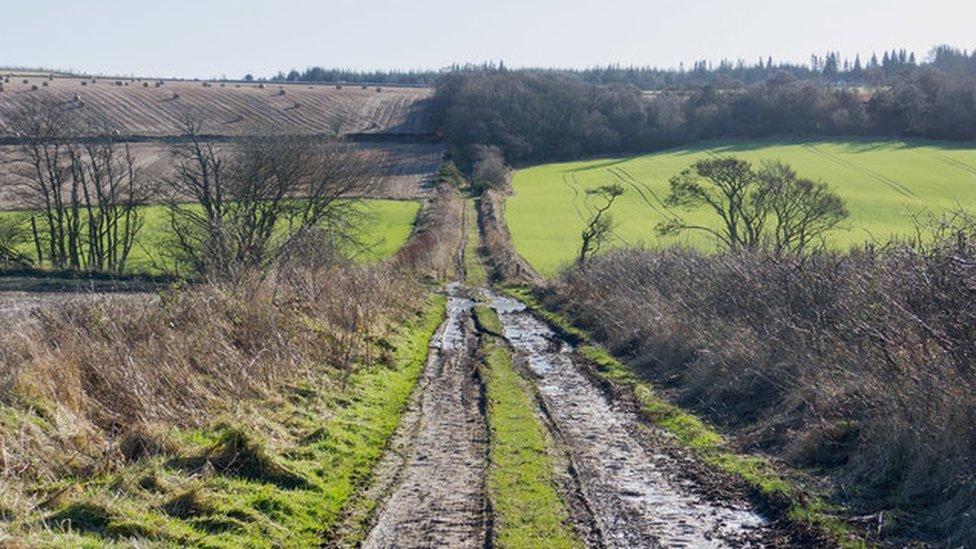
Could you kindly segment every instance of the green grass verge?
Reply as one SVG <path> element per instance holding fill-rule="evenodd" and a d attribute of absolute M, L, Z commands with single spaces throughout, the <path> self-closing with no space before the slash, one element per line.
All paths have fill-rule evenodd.
<path fill-rule="evenodd" d="M 662 398 L 648 381 L 641 378 L 630 368 L 612 356 L 586 333 L 557 313 L 549 310 L 535 298 L 530 289 L 522 287 L 502 288 L 502 291 L 526 304 L 529 309 L 552 325 L 577 346 L 577 351 L 594 365 L 598 376 L 628 390 L 638 403 L 641 413 L 649 422 L 674 435 L 678 443 L 694 452 L 705 462 L 726 473 L 739 476 L 773 502 L 786 502 L 788 516 L 793 520 L 822 532 L 834 538 L 844 547 L 863 547 L 867 544 L 849 526 L 835 515 L 836 510 L 821 497 L 799 486 L 780 471 L 766 457 L 732 452 L 721 435 L 701 419 Z"/>
<path fill-rule="evenodd" d="M 480 234 L 476 208 L 474 200 L 470 199 L 466 201 L 466 210 L 465 214 L 466 222 L 465 232 L 466 236 L 465 246 L 463 252 L 463 260 L 465 272 L 465 283 L 470 287 L 479 287 L 484 283 L 486 275 L 484 267 L 480 259 L 478 251 L 480 240 Z"/>
<path fill-rule="evenodd" d="M 489 465 L 487 483 L 494 519 L 492 535 L 494 546 L 506 548 L 554 548 L 581 547 L 582 543 L 575 535 L 569 521 L 569 514 L 565 504 L 554 485 L 553 468 L 548 450 L 552 441 L 534 411 L 530 385 L 513 369 L 508 348 L 495 337 L 487 336 L 482 339 L 481 353 L 482 359 L 481 373 L 486 387 L 487 417 L 490 438 Z M 494 311 L 485 305 L 477 305 L 474 310 L 478 323 L 493 332 L 501 332 L 501 325 Z"/>
<path fill-rule="evenodd" d="M 419 201 L 374 199 L 365 201 L 366 218 L 360 230 L 362 240 L 368 249 L 359 257 L 365 262 L 379 261 L 395 254 L 407 240 L 412 230 L 420 205 Z M 126 270 L 131 273 L 161 274 L 173 270 L 174 266 L 164 252 L 170 228 L 169 213 L 164 205 L 150 205 L 139 209 L 145 223 L 137 236 Z M 0 211 L 0 216 L 20 220 L 25 237 L 30 235 L 26 211 Z M 36 251 L 31 241 L 18 244 L 17 250 L 36 260 Z"/>
<path fill-rule="evenodd" d="M 376 503 L 357 499 L 400 418 L 426 359 L 429 339 L 443 320 L 445 297 L 433 297 L 423 313 L 405 325 L 389 342 L 395 349 L 391 361 L 362 366 L 341 384 L 337 372 L 324 370 L 322 380 L 305 382 L 279 391 L 280 399 L 262 403 L 244 417 L 193 430 L 169 432 L 168 438 L 178 451 L 141 459 L 116 471 L 93 477 L 68 478 L 40 487 L 46 493 L 55 493 L 63 485 L 65 492 L 9 529 L 31 546 L 62 546 L 83 547 L 132 546 L 130 537 L 168 546 L 188 545 L 210 547 L 319 547 L 323 534 L 334 527 L 351 504 L 368 508 Z M 357 525 L 351 536 L 361 536 L 364 525 Z M 257 431 L 273 435 L 271 441 Z"/>
<path fill-rule="evenodd" d="M 706 250 L 714 249 L 713 240 L 697 235 L 662 239 L 656 235 L 653 228 L 667 216 L 677 213 L 690 222 L 715 225 L 714 218 L 703 212 L 671 212 L 661 204 L 669 189 L 668 180 L 695 161 L 713 154 L 734 155 L 753 161 L 777 159 L 791 164 L 801 176 L 825 180 L 846 202 L 851 214 L 843 229 L 830 234 L 830 243 L 839 248 L 914 232 L 912 213 L 938 213 L 976 204 L 976 144 L 923 141 L 891 141 L 849 140 L 841 141 L 743 140 L 710 142 L 646 155 L 542 165 L 516 171 L 513 180 L 514 195 L 507 200 L 505 214 L 516 251 L 543 275 L 552 274 L 574 258 L 579 246 L 579 235 L 588 211 L 584 189 L 616 182 L 622 184 L 626 192 L 612 207 L 619 244 L 644 244 L 655 246 L 683 243 Z"/>

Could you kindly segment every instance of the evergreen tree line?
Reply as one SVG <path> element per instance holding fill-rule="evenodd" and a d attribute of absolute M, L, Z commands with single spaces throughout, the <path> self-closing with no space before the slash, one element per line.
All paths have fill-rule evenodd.
<path fill-rule="evenodd" d="M 594 84 L 630 84 L 644 90 L 685 89 L 708 85 L 724 88 L 736 88 L 760 83 L 784 71 L 798 79 L 841 86 L 874 86 L 887 85 L 907 72 L 914 72 L 927 68 L 934 68 L 953 77 L 976 77 L 976 50 L 971 52 L 947 46 L 933 48 L 925 60 L 918 60 L 915 53 L 902 49 L 881 52 L 862 59 L 860 55 L 845 57 L 835 51 L 821 55 L 812 55 L 809 64 L 778 62 L 771 57 L 760 58 L 753 62 L 724 60 L 716 64 L 704 60 L 696 61 L 689 68 L 681 64 L 678 69 L 665 69 L 614 64 L 583 69 L 517 69 L 521 72 L 550 72 L 570 75 L 584 82 Z M 487 63 L 479 65 L 457 64 L 440 70 L 376 71 L 359 71 L 348 69 L 313 67 L 300 71 L 279 72 L 271 80 L 297 82 L 323 82 L 365 84 L 435 85 L 442 76 L 468 72 L 507 71 L 503 63 Z"/>

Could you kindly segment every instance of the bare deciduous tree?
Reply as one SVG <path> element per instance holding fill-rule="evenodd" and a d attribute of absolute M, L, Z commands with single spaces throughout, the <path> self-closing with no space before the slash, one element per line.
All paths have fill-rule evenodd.
<path fill-rule="evenodd" d="M 758 173 L 762 182 L 761 199 L 776 218 L 772 233 L 772 244 L 775 253 L 802 253 L 815 243 L 822 243 L 824 236 L 830 231 L 835 229 L 849 214 L 843 201 L 838 195 L 832 192 L 826 183 L 800 178 L 792 168 L 781 162 L 767 162 Z"/>
<path fill-rule="evenodd" d="M 39 263 L 47 259 L 54 268 L 87 269 L 122 273 L 142 223 L 138 208 L 151 198 L 152 190 L 139 174 L 129 145 L 113 142 L 111 129 L 102 120 L 82 117 L 72 105 L 46 98 L 28 101 L 10 117 L 11 126 L 21 139 L 14 153 L 13 162 L 18 179 L 18 197 L 31 210 L 30 225 Z"/>
<path fill-rule="evenodd" d="M 730 249 L 755 248 L 760 245 L 768 211 L 757 199 L 758 178 L 748 161 L 732 158 L 711 158 L 700 160 L 670 180 L 670 192 L 665 201 L 666 206 L 693 209 L 705 206 L 720 218 L 720 228 L 688 223 L 678 217 L 658 225 L 658 231 L 663 235 L 675 234 L 688 230 L 703 232 L 713 236 Z"/>
<path fill-rule="evenodd" d="M 232 274 L 241 268 L 264 266 L 312 235 L 338 246 L 357 243 L 356 232 L 360 225 L 362 198 L 369 196 L 376 181 L 374 164 L 357 149 L 339 142 L 306 136 L 259 133 L 219 147 L 200 136 L 198 123 L 187 122 L 185 141 L 172 148 L 177 168 L 169 182 L 169 208 L 174 240 L 174 257 L 197 272 L 215 275 Z"/>
<path fill-rule="evenodd" d="M 601 204 L 596 205 L 594 211 L 581 234 L 581 246 L 578 258 L 578 265 L 581 270 L 585 270 L 586 259 L 599 251 L 611 237 L 614 226 L 613 218 L 609 211 L 616 199 L 624 193 L 623 187 L 619 184 L 612 184 L 586 190 L 586 194 L 602 200 Z"/>

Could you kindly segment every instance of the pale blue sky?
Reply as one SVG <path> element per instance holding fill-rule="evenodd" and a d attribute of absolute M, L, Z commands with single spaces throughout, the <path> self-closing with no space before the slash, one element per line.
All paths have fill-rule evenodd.
<path fill-rule="evenodd" d="M 120 74 L 199 77 L 270 75 L 278 70 L 315 65 L 361 68 L 439 68 L 454 62 L 477 62 L 502 59 L 510 66 L 582 67 L 613 62 L 670 67 L 700 59 L 743 58 L 750 61 L 770 54 L 777 60 L 807 61 L 811 53 L 838 50 L 847 55 L 906 46 L 922 55 L 939 42 L 967 48 L 976 47 L 976 0 L 821 0 L 800 2 L 787 0 L 658 0 L 544 1 L 386 0 L 279 0 L 272 2 L 241 0 L 0 0 L 0 65 L 38 66 Z"/>

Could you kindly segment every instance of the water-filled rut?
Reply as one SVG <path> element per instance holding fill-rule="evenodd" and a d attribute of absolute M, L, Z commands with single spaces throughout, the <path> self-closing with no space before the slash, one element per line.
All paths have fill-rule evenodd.
<path fill-rule="evenodd" d="M 614 405 L 583 373 L 574 356 L 572 347 L 558 336 L 544 323 L 529 314 L 523 304 L 511 298 L 491 294 L 491 303 L 500 318 L 506 338 L 532 374 L 547 413 L 564 441 L 578 478 L 582 497 L 589 506 L 603 545 L 610 547 L 687 546 L 694 547 L 738 546 L 761 541 L 764 519 L 740 503 L 710 501 L 698 494 L 693 482 L 681 474 L 682 464 L 666 452 L 658 450 L 646 435 L 648 427 L 633 412 Z"/>

